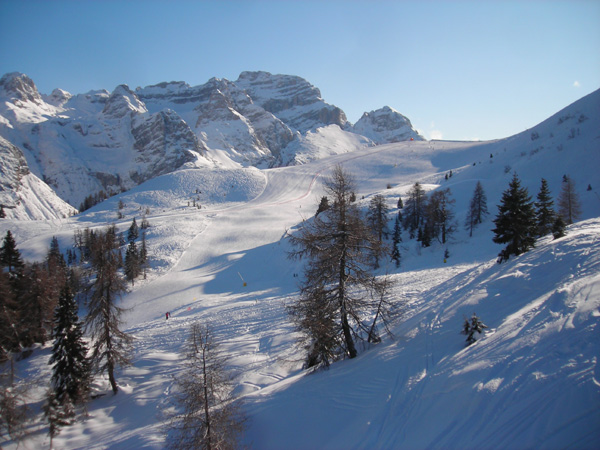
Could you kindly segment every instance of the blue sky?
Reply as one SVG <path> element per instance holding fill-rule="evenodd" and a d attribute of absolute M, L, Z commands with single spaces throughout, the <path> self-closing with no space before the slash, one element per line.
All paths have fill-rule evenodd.
<path fill-rule="evenodd" d="M 302 1 L 298 0 L 244 1 L 89 1 L 50 1 L 0 0 L 0 74 L 16 71 L 30 75 L 42 93 L 50 93 L 56 86 L 75 94 L 102 88 L 110 90 L 123 83 L 133 88 L 177 79 L 198 86 L 213 77 L 235 80 L 243 70 L 259 70 L 301 76 L 320 89 L 324 100 L 343 109 L 351 122 L 356 122 L 363 113 L 388 105 L 406 115 L 427 138 L 460 139 L 489 139 L 506 137 L 529 128 L 578 99 L 600 87 L 600 0 L 540 1 Z"/>

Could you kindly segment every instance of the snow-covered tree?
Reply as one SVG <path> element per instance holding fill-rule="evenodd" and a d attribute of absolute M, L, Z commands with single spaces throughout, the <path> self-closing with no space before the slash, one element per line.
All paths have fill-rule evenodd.
<path fill-rule="evenodd" d="M 462 332 L 463 334 L 467 335 L 466 342 L 467 347 L 472 344 L 476 341 L 475 334 L 476 333 L 482 334 L 484 329 L 488 328 L 474 312 L 471 319 L 465 319 Z"/>
<path fill-rule="evenodd" d="M 87 358 L 88 349 L 83 338 L 82 324 L 79 320 L 77 304 L 67 282 L 61 291 L 59 300 L 54 317 L 54 329 L 52 335 L 54 342 L 49 364 L 53 365 L 51 381 L 52 390 L 57 407 L 73 410 L 72 406 L 84 403 L 88 395 L 90 383 L 90 367 Z"/>
<path fill-rule="evenodd" d="M 509 259 L 510 255 L 519 255 L 534 247 L 535 241 L 537 234 L 537 226 L 534 206 L 526 188 L 521 186 L 520 180 L 515 173 L 509 185 L 509 188 L 502 194 L 501 203 L 498 207 L 498 215 L 494 221 L 496 228 L 492 230 L 495 234 L 493 241 L 499 244 L 508 244 L 506 248 L 499 253 L 499 262 L 505 261 Z"/>

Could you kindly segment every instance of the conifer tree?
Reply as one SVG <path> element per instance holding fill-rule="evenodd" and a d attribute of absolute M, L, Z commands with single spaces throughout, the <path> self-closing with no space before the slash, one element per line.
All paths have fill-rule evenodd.
<path fill-rule="evenodd" d="M 62 409 L 66 417 L 74 413 L 73 407 L 86 401 L 91 381 L 90 368 L 87 358 L 88 349 L 83 338 L 82 324 L 78 317 L 78 308 L 69 284 L 65 283 L 61 291 L 59 300 L 54 317 L 55 326 L 52 335 L 54 342 L 49 364 L 53 365 L 51 381 L 52 391 L 52 400 L 57 404 L 53 406 Z"/>
<path fill-rule="evenodd" d="M 139 275 L 140 269 L 140 256 L 135 242 L 131 240 L 126 250 L 125 259 L 125 264 L 124 269 L 127 280 L 134 284 L 134 280 Z"/>
<path fill-rule="evenodd" d="M 581 215 L 581 206 L 578 195 L 576 191 L 574 181 L 568 176 L 564 174 L 562 188 L 558 198 L 558 212 L 567 226 L 578 220 Z"/>
<path fill-rule="evenodd" d="M 133 242 L 137 240 L 139 236 L 139 228 L 136 222 L 136 218 L 133 218 L 132 223 L 128 231 L 128 233 L 127 238 L 128 242 Z"/>
<path fill-rule="evenodd" d="M 395 221 L 392 244 L 392 250 L 391 259 L 394 261 L 397 268 L 400 267 L 401 261 L 401 255 L 399 247 L 399 243 L 402 242 L 402 238 L 401 233 L 402 233 L 401 226 L 401 222 L 400 213 L 397 214 Z"/>
<path fill-rule="evenodd" d="M 428 233 L 428 239 L 437 238 L 443 245 L 453 233 L 455 229 L 454 213 L 452 209 L 455 201 L 452 197 L 450 188 L 440 190 L 436 190 L 431 195 L 425 209 L 426 213 L 426 225 L 424 229 L 424 233 Z"/>
<path fill-rule="evenodd" d="M 338 165 L 325 184 L 326 191 L 334 201 L 330 209 L 304 224 L 299 232 L 290 236 L 291 243 L 298 249 L 290 253 L 291 258 L 309 258 L 305 271 L 305 276 L 298 301 L 289 308 L 293 320 L 305 339 L 309 364 L 328 364 L 332 360 L 346 355 L 352 359 L 358 354 L 355 343 L 355 338 L 364 339 L 358 332 L 365 331 L 362 314 L 373 306 L 365 293 L 365 289 L 371 289 L 376 280 L 368 268 L 373 249 L 381 247 L 356 205 L 352 202 L 354 186 L 353 178 Z"/>
<path fill-rule="evenodd" d="M 190 328 L 185 361 L 185 367 L 180 376 L 176 378 L 176 390 L 173 397 L 179 411 L 170 417 L 169 427 L 174 434 L 169 440 L 168 448 L 180 450 L 213 449 L 235 449 L 244 427 L 245 418 L 241 410 L 241 403 L 233 397 L 231 380 L 226 370 L 226 360 L 222 355 L 210 329 L 195 322 Z"/>
<path fill-rule="evenodd" d="M 329 209 L 329 202 L 327 196 L 322 196 L 322 197 L 318 206 L 317 210 L 315 214 L 317 216 L 322 212 L 327 211 L 325 210 Z"/>
<path fill-rule="evenodd" d="M 117 305 L 117 300 L 125 289 L 125 283 L 118 271 L 121 262 L 121 256 L 117 240 L 116 230 L 113 225 L 105 232 L 97 233 L 93 240 L 91 250 L 90 263 L 95 275 L 94 281 L 90 288 L 88 311 L 85 321 L 87 329 L 91 331 L 92 339 L 92 351 L 91 360 L 97 372 L 107 372 L 110 384 L 114 394 L 118 393 L 118 388 L 114 374 L 115 369 L 120 366 L 126 366 L 130 364 L 130 357 L 132 337 L 120 329 L 121 321 L 121 316 L 124 310 Z"/>
<path fill-rule="evenodd" d="M 496 228 L 492 230 L 495 234 L 493 241 L 499 244 L 508 244 L 506 248 L 499 253 L 499 262 L 508 260 L 511 254 L 517 256 L 525 252 L 534 247 L 537 230 L 534 206 L 526 188 L 521 187 L 520 181 L 515 173 L 509 187 L 503 194 L 501 199 L 501 203 L 498 207 L 498 215 L 494 221 Z"/>
<path fill-rule="evenodd" d="M 482 223 L 484 218 L 488 215 L 487 198 L 482 185 L 479 180 L 476 185 L 475 190 L 471 199 L 465 224 L 465 228 L 469 230 L 469 235 L 472 236 L 474 227 Z"/>
<path fill-rule="evenodd" d="M 420 183 L 416 182 L 413 187 L 408 191 L 408 198 L 404 210 L 404 227 L 410 231 L 412 239 L 414 236 L 414 232 L 422 226 L 425 216 L 425 209 L 427 201 L 426 194 Z"/>
<path fill-rule="evenodd" d="M 9 273 L 13 273 L 23 268 L 24 265 L 21 256 L 20 252 L 17 248 L 16 243 L 14 239 L 10 230 L 8 230 L 3 241 L 2 247 L 0 247 L 0 264 L 4 267 L 8 268 Z"/>
<path fill-rule="evenodd" d="M 535 202 L 537 226 L 538 230 L 538 236 L 543 236 L 551 232 L 556 218 L 556 214 L 553 208 L 553 201 L 549 190 L 547 181 L 542 177 L 540 190 L 537 196 L 537 201 Z"/>
<path fill-rule="evenodd" d="M 383 195 L 377 194 L 371 199 L 367 215 L 367 222 L 378 240 L 380 247 L 383 243 L 383 238 L 388 236 L 389 230 L 388 230 L 389 210 L 387 206 Z M 374 249 L 374 254 L 375 268 L 379 268 L 379 260 L 378 255 L 380 254 L 379 247 Z"/>

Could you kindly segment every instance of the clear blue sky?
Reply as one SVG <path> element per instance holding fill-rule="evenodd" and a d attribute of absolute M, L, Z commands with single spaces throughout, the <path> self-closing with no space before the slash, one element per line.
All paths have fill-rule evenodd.
<path fill-rule="evenodd" d="M 600 0 L 540 1 L 302 1 L 298 0 L 244 1 L 89 1 L 54 1 L 0 0 L 0 74 L 16 71 L 30 75 L 42 93 L 50 93 L 56 86 L 75 94 L 101 88 L 112 90 L 121 83 L 133 88 L 177 79 L 198 86 L 213 77 L 235 80 L 243 70 L 259 70 L 301 76 L 320 89 L 324 100 L 343 109 L 353 124 L 365 112 L 389 105 L 407 116 L 427 138 L 462 139 L 489 139 L 506 137 L 533 126 L 569 104 L 600 87 Z"/>

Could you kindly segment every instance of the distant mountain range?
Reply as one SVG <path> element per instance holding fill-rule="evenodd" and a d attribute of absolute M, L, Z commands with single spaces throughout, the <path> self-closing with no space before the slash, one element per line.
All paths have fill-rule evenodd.
<path fill-rule="evenodd" d="M 59 217 L 72 210 L 58 199 L 48 198 L 48 191 L 27 195 L 18 173 L 29 173 L 39 179 L 36 185 L 47 184 L 63 202 L 77 208 L 88 195 L 103 191 L 108 193 L 126 190 L 156 176 L 170 172 L 187 164 L 205 168 L 236 165 L 266 168 L 298 164 L 331 154 L 352 151 L 359 147 L 408 140 L 423 140 L 407 118 L 389 107 L 367 113 L 353 126 L 341 109 L 324 101 L 318 89 L 302 78 L 289 75 L 275 75 L 265 72 L 243 72 L 236 81 L 213 78 L 203 85 L 191 86 L 183 82 L 167 82 L 133 90 L 123 84 L 110 91 L 102 90 L 74 95 L 57 88 L 49 95 L 41 95 L 28 75 L 10 72 L 0 79 L 0 144 L 0 203 L 13 210 L 17 218 L 46 218 Z M 28 207 L 19 206 L 25 199 L 44 195 L 49 210 L 28 211 Z"/>

